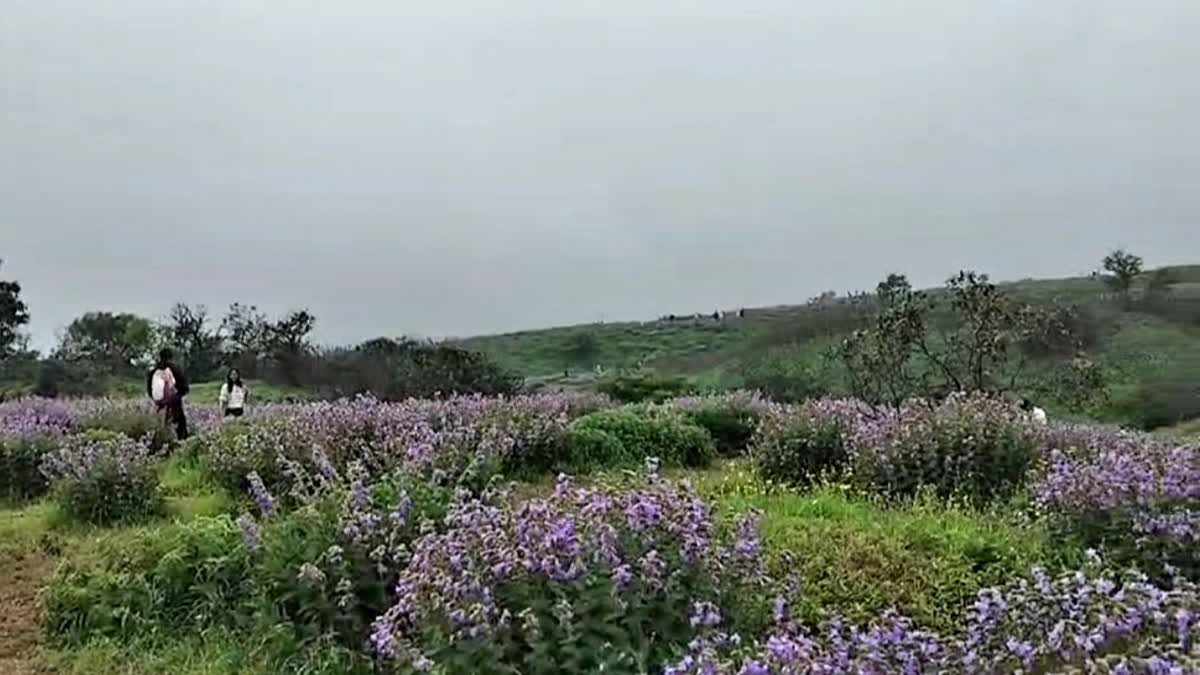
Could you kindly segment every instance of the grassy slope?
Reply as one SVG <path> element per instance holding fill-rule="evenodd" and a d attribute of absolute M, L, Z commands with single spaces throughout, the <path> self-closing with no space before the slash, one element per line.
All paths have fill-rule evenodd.
<path fill-rule="evenodd" d="M 828 320 L 821 310 L 804 305 L 749 309 L 745 319 L 730 318 L 719 324 L 708 318 L 698 322 L 691 319 L 669 323 L 655 321 L 577 325 L 464 339 L 463 345 L 488 353 L 506 366 L 533 378 L 561 377 L 565 368 L 577 372 L 587 364 L 572 363 L 567 355 L 576 336 L 591 333 L 599 347 L 594 361 L 607 369 L 626 368 L 642 363 L 666 372 L 694 375 L 746 358 L 752 358 L 773 347 L 795 341 L 795 336 L 823 333 L 821 322 Z M 1006 285 L 1019 298 L 1037 302 L 1057 301 L 1081 304 L 1096 304 L 1106 289 L 1100 281 L 1089 278 L 1070 278 L 1051 280 L 1023 280 Z M 1158 326 L 1168 322 L 1145 321 L 1150 329 L 1132 339 L 1145 341 L 1145 347 L 1163 346 L 1172 349 L 1200 350 L 1200 324 L 1171 336 L 1156 335 Z M 1179 299 L 1200 300 L 1200 265 L 1171 268 L 1176 280 L 1173 292 Z M 1137 321 L 1143 318 L 1116 308 L 1111 311 L 1119 321 Z M 1154 345 L 1159 338 L 1170 341 L 1166 345 Z M 1129 349 L 1131 345 L 1121 344 L 1120 349 Z M 1112 309 L 1112 303 L 1105 303 L 1105 309 Z"/>

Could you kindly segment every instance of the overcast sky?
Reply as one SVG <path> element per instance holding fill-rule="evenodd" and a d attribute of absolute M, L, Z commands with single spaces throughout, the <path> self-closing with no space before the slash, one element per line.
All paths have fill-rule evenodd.
<path fill-rule="evenodd" d="M 462 335 L 586 321 L 803 301 L 825 289 L 863 289 L 892 269 L 933 284 L 963 266 L 1005 279 L 1087 272 L 1109 248 L 1125 244 L 1154 264 L 1200 260 L 1200 2 L 1189 0 L 399 0 L 4 0 L 0 17 L 0 273 L 24 283 L 36 345 L 46 348 L 69 319 L 91 308 L 130 311 L 158 317 L 180 298 L 220 309 L 236 299 L 275 312 L 305 305 L 317 313 L 321 340 L 341 343 L 382 334 Z"/>

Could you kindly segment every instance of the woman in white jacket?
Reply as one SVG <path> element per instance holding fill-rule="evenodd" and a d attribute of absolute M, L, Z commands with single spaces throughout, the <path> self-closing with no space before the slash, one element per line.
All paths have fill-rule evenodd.
<path fill-rule="evenodd" d="M 238 369 L 230 369 L 225 382 L 222 386 L 219 395 L 219 404 L 225 417 L 241 417 L 245 411 L 245 407 L 248 397 L 248 390 L 243 383 Z"/>

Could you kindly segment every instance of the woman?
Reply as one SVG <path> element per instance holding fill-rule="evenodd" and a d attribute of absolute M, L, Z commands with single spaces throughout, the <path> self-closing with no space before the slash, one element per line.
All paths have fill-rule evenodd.
<path fill-rule="evenodd" d="M 226 382 L 222 385 L 219 395 L 219 403 L 225 417 L 240 417 L 244 414 L 245 406 L 248 395 L 248 391 L 241 379 L 239 371 L 231 368 L 227 376 Z"/>

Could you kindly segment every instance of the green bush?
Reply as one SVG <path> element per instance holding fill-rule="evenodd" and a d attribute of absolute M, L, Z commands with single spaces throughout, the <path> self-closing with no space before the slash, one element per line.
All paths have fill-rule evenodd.
<path fill-rule="evenodd" d="M 632 373 L 623 373 L 602 382 L 597 388 L 600 392 L 621 403 L 660 403 L 668 399 L 693 393 L 694 389 L 684 378 L 659 375 L 651 372 L 640 371 Z"/>
<path fill-rule="evenodd" d="M 1200 418 L 1200 384 L 1185 378 L 1172 378 L 1165 381 L 1141 384 L 1113 403 L 1116 414 L 1123 423 L 1147 431 L 1175 425 L 1193 419 Z"/>
<path fill-rule="evenodd" d="M 716 453 L 713 439 L 706 430 L 689 422 L 683 414 L 673 409 L 661 407 L 609 409 L 585 416 L 570 424 L 567 445 L 572 465 L 595 466 L 596 460 L 623 463 L 637 463 L 649 457 L 656 457 L 668 465 L 698 467 L 709 465 Z"/>
<path fill-rule="evenodd" d="M 802 486 L 843 471 L 847 466 L 849 459 L 849 427 L 842 409 L 854 406 L 851 402 L 822 401 L 801 406 L 781 408 L 770 413 L 763 418 L 753 439 L 751 453 L 758 475 L 772 482 Z"/>
<path fill-rule="evenodd" d="M 137 531 L 129 536 L 114 537 L 104 543 L 93 557 L 68 559 L 57 571 L 43 597 L 43 626 L 48 635 L 61 642 L 78 643 L 97 637 L 131 638 L 165 631 L 183 633 L 231 619 L 251 593 L 251 560 L 237 525 L 229 517 L 221 516 Z"/>
<path fill-rule="evenodd" d="M 164 416 L 142 407 L 122 406 L 113 406 L 107 409 L 97 412 L 85 418 L 80 425 L 82 430 L 100 430 L 118 433 L 136 441 L 144 441 L 153 452 L 172 446 L 176 441 L 173 430 L 166 423 Z"/>
<path fill-rule="evenodd" d="M 714 440 L 718 453 L 723 456 L 735 456 L 743 454 L 749 446 L 762 415 L 768 408 L 768 404 L 755 392 L 735 392 L 719 396 L 694 397 L 675 401 L 676 406 L 684 412 L 690 422 L 708 431 Z"/>
<path fill-rule="evenodd" d="M 50 481 L 56 498 L 67 515 L 82 522 L 101 524 L 137 520 L 160 514 L 164 511 L 164 502 L 159 490 L 159 479 L 148 448 L 143 444 L 113 432 L 92 431 L 64 439 L 62 446 L 43 457 L 42 470 Z"/>
<path fill-rule="evenodd" d="M 44 456 L 56 447 L 58 437 L 50 435 L 14 435 L 0 437 L 0 500 L 16 503 L 44 495 L 48 491 L 49 483 L 41 471 L 40 466 Z"/>

